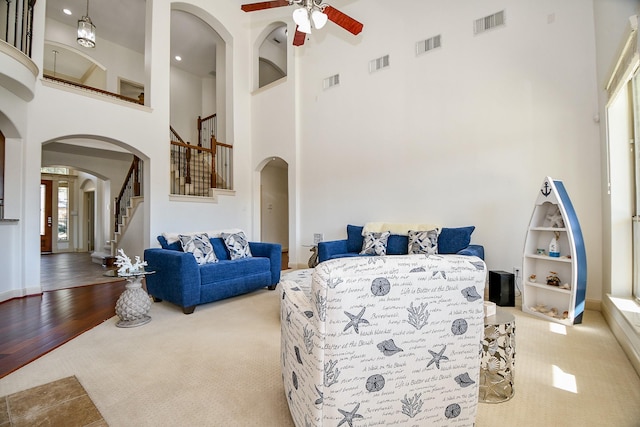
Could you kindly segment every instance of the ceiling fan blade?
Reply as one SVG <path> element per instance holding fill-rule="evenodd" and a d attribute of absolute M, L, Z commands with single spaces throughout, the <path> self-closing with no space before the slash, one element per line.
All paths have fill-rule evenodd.
<path fill-rule="evenodd" d="M 241 9 L 246 12 L 250 12 L 255 11 L 278 7 L 289 6 L 290 4 L 288 0 L 275 0 L 273 1 L 267 1 L 241 5 Z"/>
<path fill-rule="evenodd" d="M 337 9 L 329 5 L 324 8 L 323 12 L 327 15 L 328 19 L 341 27 L 355 35 L 359 34 L 363 28 L 363 24 L 347 15 Z"/>
<path fill-rule="evenodd" d="M 296 46 L 301 46 L 305 43 L 306 37 L 306 33 L 303 32 L 298 30 L 298 26 L 296 26 L 296 29 L 293 40 L 293 45 Z"/>

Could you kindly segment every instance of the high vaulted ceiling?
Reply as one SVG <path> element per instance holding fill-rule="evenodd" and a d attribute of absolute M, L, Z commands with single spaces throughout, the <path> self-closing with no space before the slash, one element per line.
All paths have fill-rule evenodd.
<path fill-rule="evenodd" d="M 213 29 L 198 17 L 191 14 L 179 11 L 173 11 L 171 18 L 171 45 L 172 65 L 201 77 L 210 77 L 215 70 L 215 45 L 220 39 Z M 140 53 L 144 53 L 145 43 L 145 14 L 146 4 L 145 0 L 89 0 L 89 16 L 96 27 L 96 43 L 98 46 L 102 38 Z M 86 12 L 87 4 L 85 0 L 47 0 L 46 17 L 58 21 L 75 29 L 78 21 Z M 92 50 L 78 46 L 73 46 L 90 56 Z M 67 15 L 62 11 L 66 8 L 71 11 L 73 15 Z M 179 62 L 173 58 L 178 54 L 183 60 Z M 45 60 L 52 60 L 45 56 Z"/>

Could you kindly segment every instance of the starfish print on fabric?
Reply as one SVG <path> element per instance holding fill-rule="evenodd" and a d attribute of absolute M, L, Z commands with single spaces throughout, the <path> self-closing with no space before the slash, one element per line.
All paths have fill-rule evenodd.
<path fill-rule="evenodd" d="M 448 357 L 444 356 L 444 352 L 446 349 L 446 345 L 445 345 L 440 352 L 437 353 L 431 350 L 428 350 L 432 357 L 431 361 L 427 364 L 427 368 L 428 367 L 434 363 L 439 370 L 440 368 L 440 361 L 443 360 L 449 360 Z"/>
<path fill-rule="evenodd" d="M 366 307 L 363 307 L 360 312 L 356 315 L 351 314 L 345 311 L 344 312 L 350 319 L 350 320 L 345 327 L 343 331 L 347 331 L 350 327 L 354 328 L 355 332 L 359 334 L 359 324 L 361 323 L 365 324 L 369 324 L 368 320 L 364 319 L 362 319 L 362 317 L 365 311 Z"/>
<path fill-rule="evenodd" d="M 353 423 L 354 419 L 358 419 L 365 418 L 361 415 L 356 413 L 359 408 L 360 404 L 359 402 L 351 412 L 345 410 L 339 409 L 337 410 L 345 417 L 339 422 L 338 427 L 345 423 L 346 422 L 351 427 L 353 427 Z"/>

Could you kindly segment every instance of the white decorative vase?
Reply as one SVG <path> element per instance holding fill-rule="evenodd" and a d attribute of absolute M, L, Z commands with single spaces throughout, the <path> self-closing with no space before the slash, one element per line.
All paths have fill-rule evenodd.
<path fill-rule="evenodd" d="M 549 247 L 549 256 L 552 257 L 560 257 L 560 248 L 558 240 L 559 236 L 557 232 L 556 232 L 550 242 Z"/>

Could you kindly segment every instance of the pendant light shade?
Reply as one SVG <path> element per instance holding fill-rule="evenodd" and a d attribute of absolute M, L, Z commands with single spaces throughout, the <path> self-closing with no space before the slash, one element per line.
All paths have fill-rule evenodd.
<path fill-rule="evenodd" d="M 96 36 L 95 27 L 92 22 L 89 16 L 89 0 L 87 0 L 87 6 L 86 15 L 81 18 L 78 22 L 77 31 L 77 41 L 80 45 L 84 47 L 91 48 L 95 47 Z"/>

